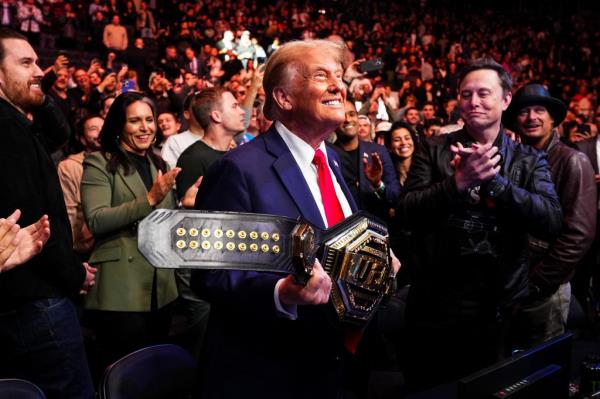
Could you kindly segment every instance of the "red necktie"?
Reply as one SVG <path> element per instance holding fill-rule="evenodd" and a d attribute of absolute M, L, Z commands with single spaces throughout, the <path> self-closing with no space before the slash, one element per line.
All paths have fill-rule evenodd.
<path fill-rule="evenodd" d="M 318 175 L 318 184 L 327 221 L 328 227 L 330 228 L 345 218 L 341 205 L 336 195 L 334 186 L 325 156 L 321 150 L 317 148 L 313 161 L 316 166 Z"/>
<path fill-rule="evenodd" d="M 336 195 L 334 186 L 325 156 L 321 150 L 317 148 L 313 161 L 317 168 L 318 178 L 318 183 L 329 228 L 346 218 L 345 217 L 341 205 Z M 349 352 L 354 354 L 362 336 L 362 330 L 349 327 L 344 329 L 344 345 Z"/>

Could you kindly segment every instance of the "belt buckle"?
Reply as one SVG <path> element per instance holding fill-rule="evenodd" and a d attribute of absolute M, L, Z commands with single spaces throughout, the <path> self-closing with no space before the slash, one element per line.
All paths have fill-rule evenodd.
<path fill-rule="evenodd" d="M 333 280 L 331 299 L 338 318 L 343 323 L 356 324 L 361 325 L 366 323 L 374 314 L 384 296 L 388 294 L 393 284 L 393 273 L 389 251 L 389 235 L 385 226 L 361 214 L 360 216 L 342 223 L 343 229 L 324 241 L 323 267 Z"/>

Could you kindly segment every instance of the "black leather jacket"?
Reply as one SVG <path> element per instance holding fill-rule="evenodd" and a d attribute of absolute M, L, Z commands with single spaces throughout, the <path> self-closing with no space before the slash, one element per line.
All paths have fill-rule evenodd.
<path fill-rule="evenodd" d="M 562 218 L 560 203 L 552 182 L 545 153 L 539 152 L 530 147 L 511 141 L 501 129 L 494 143 L 499 149 L 502 166 L 498 175 L 482 186 L 478 192 L 460 193 L 456 188 L 450 145 L 459 142 L 468 147 L 474 140 L 463 129 L 451 134 L 424 140 L 414 156 L 404 192 L 400 199 L 399 218 L 418 235 L 421 269 L 416 282 L 429 286 L 428 292 L 438 292 L 440 302 L 468 300 L 497 307 L 505 307 L 528 295 L 528 233 L 550 240 L 560 231 Z"/>
<path fill-rule="evenodd" d="M 597 196 L 593 167 L 586 155 L 567 146 L 560 141 L 558 136 L 555 132 L 546 149 L 552 175 L 564 214 L 561 232 L 552 243 L 532 237 L 530 244 L 533 255 L 542 254 L 535 261 L 530 274 L 530 279 L 540 290 L 542 294 L 548 295 L 554 293 L 559 285 L 570 280 L 574 273 L 576 267 L 586 254 L 591 246 L 595 236 L 596 230 Z"/>

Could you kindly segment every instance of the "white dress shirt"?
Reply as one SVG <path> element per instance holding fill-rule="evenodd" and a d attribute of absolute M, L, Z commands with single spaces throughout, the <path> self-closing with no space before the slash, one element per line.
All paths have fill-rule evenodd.
<path fill-rule="evenodd" d="M 276 121 L 274 126 L 288 147 L 301 171 L 308 186 L 315 202 L 320 212 L 325 226 L 329 228 L 322 200 L 317 178 L 318 174 L 317 169 L 313 162 L 316 149 L 312 148 L 310 145 L 287 129 L 281 122 Z M 349 202 L 344 193 L 335 175 L 329 167 L 329 172 L 334 185 L 335 191 L 345 217 L 351 216 L 352 212 Z M 329 166 L 326 144 L 322 141 L 318 148 L 322 151 L 326 158 Z"/>
<path fill-rule="evenodd" d="M 321 194 L 317 180 L 318 174 L 316 166 L 312 163 L 316 150 L 289 130 L 281 122 L 275 121 L 275 128 L 289 149 L 303 175 L 315 202 L 319 210 L 325 226 L 329 227 L 322 201 Z M 326 158 L 329 171 L 334 185 L 335 191 L 343 211 L 345 217 L 351 216 L 352 212 L 348 199 L 347 199 L 329 165 L 325 143 L 321 142 L 318 148 L 322 151 Z M 280 315 L 289 319 L 293 320 L 297 319 L 297 305 L 283 305 L 279 299 L 278 292 L 283 279 L 280 279 L 276 284 L 274 292 L 274 298 L 275 306 Z"/>

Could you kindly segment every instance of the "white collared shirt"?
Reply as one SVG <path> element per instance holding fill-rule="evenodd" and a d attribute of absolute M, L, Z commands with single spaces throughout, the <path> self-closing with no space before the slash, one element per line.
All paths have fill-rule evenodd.
<path fill-rule="evenodd" d="M 275 121 L 275 128 L 287 146 L 301 171 L 316 204 L 319 210 L 325 226 L 328 227 L 327 219 L 322 202 L 321 194 L 317 180 L 318 174 L 316 166 L 312 163 L 316 150 L 289 130 L 281 122 Z M 352 212 L 348 199 L 347 199 L 329 165 L 325 143 L 321 142 L 318 148 L 322 151 L 326 158 L 329 171 L 334 185 L 335 191 L 342 208 L 345 217 L 351 216 Z M 274 298 L 275 306 L 280 315 L 286 318 L 293 320 L 297 319 L 297 305 L 283 305 L 278 297 L 279 287 L 284 279 L 280 279 L 276 284 L 274 292 Z"/>
<path fill-rule="evenodd" d="M 165 162 L 169 165 L 171 169 L 175 168 L 179 157 L 186 149 L 197 141 L 201 139 L 202 135 L 197 135 L 188 130 L 168 137 L 161 150 L 161 156 Z"/>
<path fill-rule="evenodd" d="M 320 212 L 325 226 L 329 228 L 323 204 L 317 178 L 318 174 L 316 166 L 312 163 L 316 150 L 303 140 L 289 130 L 280 121 L 275 121 L 275 127 L 289 149 L 302 173 L 317 206 Z M 352 212 L 349 202 L 344 193 L 335 175 L 329 166 L 329 171 L 334 185 L 335 191 L 345 217 L 351 216 Z M 318 148 L 324 153 L 327 160 L 326 143 L 321 142 Z"/>

